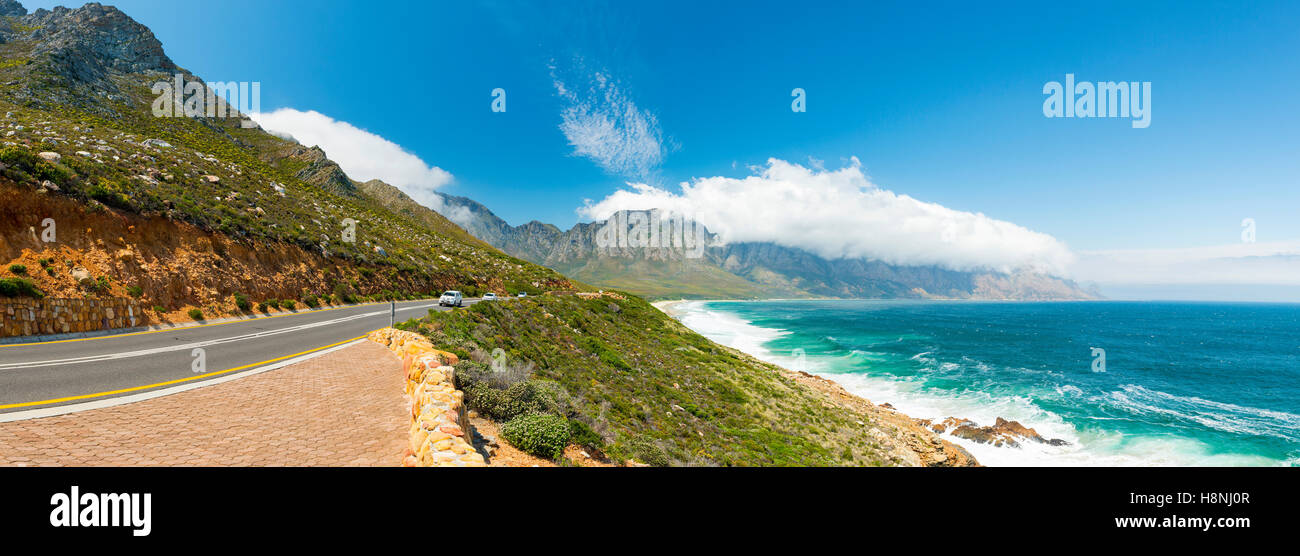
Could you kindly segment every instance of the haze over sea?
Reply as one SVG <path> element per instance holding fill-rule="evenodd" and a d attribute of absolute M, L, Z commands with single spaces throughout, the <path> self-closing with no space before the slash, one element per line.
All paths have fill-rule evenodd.
<path fill-rule="evenodd" d="M 953 416 L 991 426 L 997 417 L 1018 421 L 1046 437 L 1068 440 L 1070 446 L 1056 447 L 1028 442 L 1020 448 L 994 447 L 944 435 L 968 449 L 985 465 L 1300 465 L 1300 304 L 1181 302 L 1001 302 L 889 300 L 801 300 L 748 302 L 682 302 L 668 308 L 683 323 L 711 339 L 783 366 L 822 375 L 877 404 L 888 402 L 911 417 L 938 419 Z M 1106 350 L 1105 372 L 1094 371 L 1093 347 Z"/>

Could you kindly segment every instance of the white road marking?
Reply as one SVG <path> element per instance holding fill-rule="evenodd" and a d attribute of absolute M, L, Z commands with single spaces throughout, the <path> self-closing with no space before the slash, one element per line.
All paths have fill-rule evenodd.
<path fill-rule="evenodd" d="M 53 416 L 127 404 L 213 385 L 277 369 L 337 351 L 367 341 L 362 339 L 287 360 L 240 372 L 155 390 L 123 396 L 107 398 L 94 401 L 63 405 L 37 409 L 5 413 L 0 413 L 0 423 Z"/>
<path fill-rule="evenodd" d="M 389 314 L 389 309 L 349 316 L 313 323 L 205 341 L 140 350 L 110 353 L 80 357 L 41 361 L 0 364 L 0 371 L 86 363 L 131 358 L 175 351 L 189 351 L 196 348 L 235 342 L 300 331 L 370 317 Z M 427 304 L 401 308 L 402 311 L 431 307 L 435 304 Z"/>

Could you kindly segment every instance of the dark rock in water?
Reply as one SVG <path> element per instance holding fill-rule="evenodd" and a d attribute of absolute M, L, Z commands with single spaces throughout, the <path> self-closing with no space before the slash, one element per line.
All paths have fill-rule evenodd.
<path fill-rule="evenodd" d="M 1026 440 L 1056 446 L 1066 446 L 1070 443 L 1061 439 L 1048 439 L 1043 437 L 1033 429 L 1026 427 L 1015 421 L 1010 421 L 999 417 L 993 426 L 980 427 L 972 421 L 950 417 L 935 427 L 954 426 L 951 435 L 985 444 L 991 444 L 997 447 L 1020 447 L 1020 442 Z"/>

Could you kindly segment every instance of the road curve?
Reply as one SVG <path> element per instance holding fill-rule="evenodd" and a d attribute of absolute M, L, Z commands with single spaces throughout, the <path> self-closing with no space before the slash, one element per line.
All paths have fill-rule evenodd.
<path fill-rule="evenodd" d="M 0 419 L 6 414 L 96 402 L 157 391 L 181 384 L 190 385 L 270 365 L 346 343 L 389 325 L 390 307 L 386 304 L 369 304 L 210 325 L 69 341 L 11 345 L 0 345 Z M 425 316 L 429 310 L 449 310 L 438 306 L 437 300 L 397 302 L 396 321 Z M 197 350 L 202 350 L 204 365 L 196 371 Z M 465 299 L 466 306 L 479 300 Z"/>

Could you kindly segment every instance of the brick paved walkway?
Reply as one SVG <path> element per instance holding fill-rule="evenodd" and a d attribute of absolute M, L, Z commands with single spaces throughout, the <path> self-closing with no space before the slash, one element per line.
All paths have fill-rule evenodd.
<path fill-rule="evenodd" d="M 367 341 L 304 362 L 219 384 L 129 404 L 45 418 L 0 423 L 0 466 L 399 466 L 406 441 L 410 410 L 402 393 L 404 381 L 397 358 L 385 348 Z"/>

